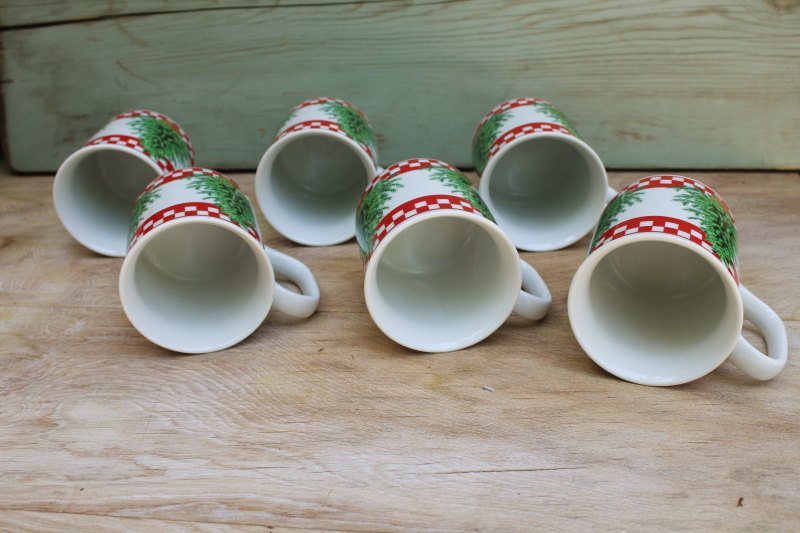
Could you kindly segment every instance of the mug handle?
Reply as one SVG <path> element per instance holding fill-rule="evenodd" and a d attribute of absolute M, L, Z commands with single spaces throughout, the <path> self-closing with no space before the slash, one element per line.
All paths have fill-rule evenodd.
<path fill-rule="evenodd" d="M 552 303 L 552 296 L 546 285 L 536 270 L 530 265 L 521 259 L 520 262 L 522 273 L 522 290 L 520 291 L 518 299 L 513 309 L 513 312 L 531 320 L 538 320 L 544 317 L 548 311 Z"/>
<path fill-rule="evenodd" d="M 788 341 L 785 327 L 781 319 L 773 310 L 740 284 L 739 288 L 744 308 L 744 317 L 749 320 L 755 325 L 765 338 L 769 355 L 765 355 L 755 348 L 741 335 L 729 357 L 730 361 L 741 370 L 752 377 L 759 380 L 768 380 L 773 378 L 782 370 L 786 363 L 788 352 Z"/>
<path fill-rule="evenodd" d="M 275 281 L 273 306 L 277 309 L 292 316 L 305 318 L 313 314 L 318 306 L 320 298 L 319 288 L 313 275 L 307 266 L 298 260 L 268 247 L 264 244 L 264 249 L 272 265 L 274 272 L 284 275 L 299 286 L 303 293 L 302 295 L 286 289 Z"/>
<path fill-rule="evenodd" d="M 606 199 L 606 204 L 608 203 L 618 194 L 617 191 L 609 186 L 607 186 Z"/>

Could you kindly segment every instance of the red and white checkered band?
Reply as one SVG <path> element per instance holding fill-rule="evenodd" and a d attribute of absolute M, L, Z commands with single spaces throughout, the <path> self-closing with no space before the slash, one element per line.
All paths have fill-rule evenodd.
<path fill-rule="evenodd" d="M 319 130 L 330 131 L 336 133 L 354 141 L 338 123 L 332 121 L 320 120 L 311 120 L 297 123 L 280 132 L 275 138 L 272 143 L 273 144 L 291 133 L 306 130 Z M 374 155 L 369 146 L 363 143 L 358 143 L 360 147 L 364 149 L 374 164 L 376 164 Z"/>
<path fill-rule="evenodd" d="M 650 232 L 675 235 L 699 245 L 719 260 L 719 255 L 714 252 L 712 244 L 707 240 L 704 232 L 697 226 L 689 222 L 677 218 L 660 216 L 645 216 L 635 218 L 619 223 L 605 232 L 590 252 L 591 253 L 597 250 L 607 243 L 622 237 L 633 234 L 638 234 Z M 728 267 L 727 269 L 738 284 L 738 271 L 734 268 Z"/>
<path fill-rule="evenodd" d="M 666 188 L 683 187 L 686 185 L 692 186 L 700 190 L 704 193 L 714 196 L 724 207 L 733 220 L 733 217 L 728 206 L 722 198 L 712 189 L 700 182 L 687 177 L 671 175 L 651 176 L 641 179 L 626 187 L 622 191 L 641 189 Z"/>
<path fill-rule="evenodd" d="M 180 126 L 180 125 L 168 117 L 159 113 L 145 110 L 136 110 L 134 111 L 126 112 L 116 116 L 111 121 L 139 116 L 148 116 L 165 121 L 174 127 L 186 144 L 190 152 L 190 159 L 191 157 L 190 165 L 194 164 L 195 153 L 191 141 Z"/>
<path fill-rule="evenodd" d="M 296 106 L 289 111 L 289 115 L 302 108 L 322 104 L 329 102 L 333 102 L 350 107 L 356 111 L 371 125 L 371 123 L 364 113 L 355 106 L 343 100 L 327 97 L 321 97 L 308 100 L 301 103 Z"/>
<path fill-rule="evenodd" d="M 382 218 L 377 226 L 375 235 L 373 239 L 373 252 L 379 243 L 396 227 L 402 222 L 422 213 L 445 209 L 458 210 L 483 216 L 470 202 L 458 196 L 450 195 L 429 195 L 409 201 L 395 208 Z"/>
<path fill-rule="evenodd" d="M 290 114 L 300 109 L 311 106 L 316 105 L 323 104 L 329 102 L 333 102 L 352 107 L 355 107 L 345 101 L 339 99 L 327 97 L 320 97 L 307 100 L 297 105 L 290 110 L 288 114 Z"/>
<path fill-rule="evenodd" d="M 458 169 L 444 162 L 433 159 L 410 159 L 392 165 L 386 168 L 372 180 L 362 195 L 362 199 L 373 187 L 376 182 L 384 179 L 388 179 L 407 172 L 433 167 L 443 167 L 458 171 Z"/>
<path fill-rule="evenodd" d="M 497 106 L 488 113 L 486 115 L 480 123 L 477 130 L 480 130 L 481 126 L 493 115 L 500 113 L 513 108 L 541 103 L 551 106 L 553 105 L 541 99 L 533 98 L 517 98 L 505 102 Z"/>
<path fill-rule="evenodd" d="M 161 175 L 148 185 L 142 192 L 139 197 L 143 194 L 170 182 L 190 177 L 194 175 L 208 175 L 229 181 L 238 189 L 239 189 L 238 185 L 232 180 L 213 170 L 202 168 L 186 168 L 180 169 Z"/>
<path fill-rule="evenodd" d="M 160 211 L 151 216 L 138 227 L 131 240 L 128 249 L 132 248 L 139 239 L 154 229 L 169 221 L 181 218 L 196 216 L 217 218 L 228 222 L 238 227 L 242 227 L 234 221 L 216 205 L 212 203 L 202 202 L 189 202 L 171 206 Z M 242 228 L 251 236 L 261 243 L 261 238 L 257 231 L 250 228 Z"/>
<path fill-rule="evenodd" d="M 145 155 L 156 163 L 162 173 L 174 171 L 174 167 L 170 161 L 166 160 L 157 160 L 150 155 L 144 148 L 139 140 L 135 137 L 123 135 L 109 135 L 96 138 L 85 144 L 85 146 L 106 145 L 113 145 L 126 147 L 141 153 Z"/>
<path fill-rule="evenodd" d="M 507 144 L 521 137 L 532 134 L 546 132 L 546 133 L 553 132 L 569 135 L 572 135 L 568 128 L 554 123 L 529 123 L 514 128 L 499 137 L 492 145 L 489 150 L 488 157 L 492 157 Z"/>

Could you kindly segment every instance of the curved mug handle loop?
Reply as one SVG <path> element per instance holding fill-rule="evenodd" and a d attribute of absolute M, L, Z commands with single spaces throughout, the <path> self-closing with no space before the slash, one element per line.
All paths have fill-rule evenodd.
<path fill-rule="evenodd" d="M 520 259 L 520 263 L 522 272 L 522 289 L 513 310 L 517 314 L 533 320 L 538 320 L 544 317 L 549 310 L 552 303 L 552 297 L 549 290 L 539 274 L 531 265 Z"/>
<path fill-rule="evenodd" d="M 609 186 L 607 186 L 606 197 L 606 204 L 608 203 L 618 194 L 617 191 Z"/>
<path fill-rule="evenodd" d="M 298 260 L 268 247 L 264 244 L 264 249 L 272 265 L 274 272 L 284 275 L 299 286 L 303 294 L 299 294 L 287 289 L 275 282 L 273 304 L 276 309 L 292 316 L 305 318 L 313 314 L 318 306 L 320 298 L 319 288 L 313 275 L 309 268 Z"/>
<path fill-rule="evenodd" d="M 781 319 L 773 310 L 741 284 L 739 288 L 744 308 L 744 317 L 752 322 L 759 330 L 765 338 L 769 355 L 765 355 L 755 348 L 741 335 L 728 359 L 741 370 L 754 378 L 762 381 L 771 379 L 781 372 L 787 361 L 788 349 L 788 341 L 785 327 Z"/>

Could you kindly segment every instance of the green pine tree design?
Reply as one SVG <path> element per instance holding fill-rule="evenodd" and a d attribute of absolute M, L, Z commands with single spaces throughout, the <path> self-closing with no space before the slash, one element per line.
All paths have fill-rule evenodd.
<path fill-rule="evenodd" d="M 547 116 L 551 119 L 567 128 L 576 138 L 582 139 L 574 125 L 569 120 L 560 110 L 553 106 L 542 102 L 534 104 L 537 111 Z"/>
<path fill-rule="evenodd" d="M 213 176 L 203 173 L 190 176 L 188 187 L 206 194 L 205 199 L 217 204 L 230 219 L 244 229 L 258 232 L 258 226 L 252 206 L 249 200 L 239 189 L 236 185 L 226 178 Z"/>
<path fill-rule="evenodd" d="M 293 111 L 295 112 L 290 113 L 282 122 L 278 128 L 276 134 L 280 132 L 285 127 L 287 123 L 294 119 L 297 115 L 297 111 Z"/>
<path fill-rule="evenodd" d="M 322 104 L 321 109 L 339 123 L 347 134 L 350 137 L 358 143 L 368 146 L 374 154 L 377 146 L 373 131 L 366 119 L 361 113 L 351 106 L 332 101 Z"/>
<path fill-rule="evenodd" d="M 498 137 L 502 125 L 510 118 L 511 113 L 508 111 L 491 115 L 481 127 L 477 133 L 472 146 L 472 158 L 475 169 L 478 173 L 482 173 L 486 166 L 488 161 L 488 156 L 492 145 Z"/>
<path fill-rule="evenodd" d="M 388 178 L 376 181 L 372 188 L 364 197 L 359 206 L 356 224 L 357 228 L 357 237 L 363 257 L 367 258 L 373 249 L 376 229 L 388 208 L 386 204 L 397 190 L 404 186 L 399 181 L 399 174 L 394 174 Z"/>
<path fill-rule="evenodd" d="M 669 187 L 682 191 L 672 199 L 683 205 L 685 209 L 694 215 L 690 219 L 698 221 L 700 227 L 705 234 L 707 239 L 712 245 L 714 251 L 720 258 L 725 266 L 731 268 L 736 268 L 737 254 L 737 231 L 730 213 L 725 205 L 713 194 L 707 194 L 700 189 L 689 184 L 683 186 Z"/>
<path fill-rule="evenodd" d="M 629 207 L 642 202 L 641 196 L 643 195 L 643 187 L 630 190 L 624 190 L 617 195 L 605 208 L 596 227 L 590 251 L 594 249 L 598 242 L 602 237 L 618 220 L 618 216 L 622 213 Z"/>
<path fill-rule="evenodd" d="M 159 189 L 151 189 L 151 190 L 143 192 L 134 206 L 129 227 L 128 240 L 129 244 L 142 221 L 144 213 L 155 200 L 161 197 Z"/>
<path fill-rule="evenodd" d="M 151 156 L 158 160 L 169 160 L 177 168 L 191 167 L 191 154 L 188 146 L 175 127 L 165 120 L 145 115 L 139 115 L 131 119 L 131 126 L 138 134 L 144 148 Z"/>
<path fill-rule="evenodd" d="M 434 180 L 438 181 L 450 187 L 453 192 L 462 196 L 472 204 L 474 208 L 481 212 L 484 217 L 496 223 L 496 221 L 476 189 L 472 186 L 468 179 L 459 171 L 448 167 L 429 167 L 428 170 L 432 171 L 430 177 Z"/>

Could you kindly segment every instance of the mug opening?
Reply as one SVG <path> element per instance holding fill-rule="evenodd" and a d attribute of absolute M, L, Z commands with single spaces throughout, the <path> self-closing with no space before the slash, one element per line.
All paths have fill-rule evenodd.
<path fill-rule="evenodd" d="M 121 257 L 125 255 L 131 214 L 136 200 L 141 191 L 160 174 L 157 167 L 144 156 L 125 148 L 106 145 L 87 147 L 76 152 L 65 161 L 59 169 L 54 184 L 54 201 L 58 215 L 66 229 L 83 245 L 102 254 Z"/>
<path fill-rule="evenodd" d="M 330 245 L 346 241 L 355 235 L 355 216 L 360 197 L 374 175 L 374 166 L 362 149 L 352 141 L 332 132 L 301 131 L 288 136 L 274 144 L 266 153 L 257 171 L 256 188 L 258 200 L 267 219 L 276 230 L 293 241 L 309 245 Z"/>
<path fill-rule="evenodd" d="M 434 212 L 416 216 L 396 229 L 379 245 L 368 266 L 365 282 L 365 294 L 370 313 L 381 330 L 398 343 L 416 350 L 434 352 L 457 350 L 479 342 L 498 328 L 510 314 L 519 294 L 521 279 L 518 255 L 512 244 L 496 225 L 474 214 L 441 212 Z"/>
<path fill-rule="evenodd" d="M 248 336 L 264 321 L 272 302 L 274 275 L 261 245 L 250 236 L 224 221 L 194 218 L 172 221 L 146 235 L 134 247 L 126 258 L 120 276 L 120 293 L 124 309 L 131 322 L 148 339 L 168 349 L 188 353 L 202 353 L 220 350 L 236 343 Z"/>
<path fill-rule="evenodd" d="M 626 380 L 649 385 L 675 385 L 696 379 L 713 370 L 728 357 L 740 333 L 742 322 L 742 306 L 736 284 L 718 260 L 693 244 L 671 235 L 645 238 L 625 237 L 590 255 L 576 274 L 569 295 L 569 316 L 573 331 L 587 354 L 606 370 Z"/>
<path fill-rule="evenodd" d="M 605 204 L 607 179 L 604 167 L 594 152 L 580 140 L 560 134 L 543 134 L 523 137 L 505 147 L 493 158 L 483 176 L 481 191 L 500 225 L 519 249 L 533 251 L 544 251 L 562 248 L 578 240 L 591 230 L 596 223 Z"/>

